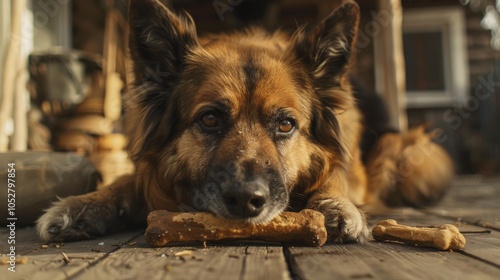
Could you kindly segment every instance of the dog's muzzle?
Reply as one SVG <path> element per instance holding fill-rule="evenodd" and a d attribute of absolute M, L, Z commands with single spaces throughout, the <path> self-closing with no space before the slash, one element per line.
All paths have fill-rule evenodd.
<path fill-rule="evenodd" d="M 262 211 L 269 200 L 270 193 L 268 184 L 263 178 L 257 177 L 250 181 L 240 182 L 230 182 L 222 192 L 222 199 L 229 213 L 239 218 L 249 218 L 258 216 Z"/>

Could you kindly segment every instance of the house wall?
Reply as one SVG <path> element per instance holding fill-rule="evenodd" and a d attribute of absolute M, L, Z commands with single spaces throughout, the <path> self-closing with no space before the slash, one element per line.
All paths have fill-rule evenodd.
<path fill-rule="evenodd" d="M 434 128 L 439 128 L 445 131 L 442 144 L 454 158 L 458 173 L 469 173 L 491 174 L 500 172 L 500 133 L 498 127 L 500 120 L 500 99 L 498 95 L 500 83 L 500 52 L 493 50 L 490 45 L 491 32 L 481 28 L 482 12 L 474 12 L 467 6 L 462 6 L 458 0 L 424 0 L 412 1 L 402 0 L 403 11 L 419 8 L 433 9 L 439 7 L 460 7 L 465 11 L 466 23 L 467 49 L 470 85 L 469 94 L 470 101 L 467 106 L 457 103 L 448 107 L 412 109 L 407 110 L 409 127 L 424 123 L 430 124 Z M 366 49 L 358 53 L 358 58 L 354 71 L 365 85 L 375 88 L 374 75 L 373 45 L 369 44 Z M 368 0 L 358 0 L 362 11 L 362 19 L 360 25 L 360 32 L 370 33 L 365 31 L 369 23 L 375 21 L 376 9 L 376 1 Z"/>
<path fill-rule="evenodd" d="M 415 8 L 432 8 L 438 6 L 459 6 L 464 10 L 466 18 L 467 49 L 470 85 L 469 96 L 469 102 L 465 105 L 457 103 L 445 108 L 421 109 L 414 109 L 408 110 L 408 118 L 410 126 L 422 123 L 429 123 L 444 130 L 446 140 L 442 143 L 454 157 L 457 167 L 457 171 L 461 173 L 472 173 L 491 174 L 500 172 L 500 136 L 497 125 L 500 118 L 500 103 L 498 97 L 500 77 L 500 52 L 493 50 L 490 45 L 491 32 L 481 27 L 482 12 L 474 12 L 467 6 L 462 6 L 456 1 L 440 0 L 442 1 L 403 1 L 404 8 L 407 10 Z"/>

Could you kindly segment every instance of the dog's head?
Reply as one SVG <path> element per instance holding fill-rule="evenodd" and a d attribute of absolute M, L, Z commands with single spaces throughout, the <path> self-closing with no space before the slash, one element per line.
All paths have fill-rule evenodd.
<path fill-rule="evenodd" d="M 341 161 L 345 152 L 337 113 L 351 98 L 342 85 L 351 54 L 358 20 L 358 6 L 352 2 L 348 2 L 335 11 L 310 32 L 299 30 L 290 39 L 279 32 L 270 35 L 256 29 L 234 34 L 198 38 L 193 20 L 188 15 L 177 16 L 157 1 L 132 0 L 130 10 L 130 49 L 134 65 L 135 83 L 129 102 L 129 113 L 135 124 L 132 128 L 131 151 L 138 167 L 139 176 L 144 176 L 143 189 L 151 209 L 170 208 L 162 203 L 170 203 L 173 198 L 176 202 L 228 218 L 243 218 L 255 223 L 270 220 L 286 208 L 290 193 L 294 190 L 306 192 L 318 186 L 329 171 L 331 161 Z"/>

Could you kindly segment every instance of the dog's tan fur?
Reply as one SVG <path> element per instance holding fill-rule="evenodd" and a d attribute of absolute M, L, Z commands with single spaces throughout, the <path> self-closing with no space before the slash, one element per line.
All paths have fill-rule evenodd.
<path fill-rule="evenodd" d="M 370 152 L 367 162 L 363 162 L 360 146 L 364 126 L 363 116 L 358 108 L 349 83 L 348 72 L 360 11 L 355 3 L 347 2 L 311 31 L 300 29 L 291 36 L 278 32 L 270 34 L 255 28 L 238 33 L 197 38 L 193 20 L 188 16 L 176 16 L 157 1 L 131 0 L 130 21 L 131 31 L 130 46 L 136 80 L 127 101 L 128 122 L 131 128 L 129 149 L 137 168 L 136 174 L 122 178 L 104 190 L 59 201 L 39 219 L 37 227 L 42 239 L 49 240 L 86 238 L 145 221 L 145 216 L 150 210 L 164 209 L 176 212 L 191 209 L 211 212 L 229 218 L 240 218 L 231 212 L 222 197 L 227 188 L 243 187 L 257 177 L 265 186 L 266 203 L 259 215 L 243 217 L 249 222 L 256 223 L 268 221 L 286 209 L 297 211 L 304 207 L 318 210 L 325 214 L 327 227 L 334 240 L 357 241 L 365 239 L 368 233 L 363 211 L 356 207 L 368 204 L 375 205 L 379 202 L 405 203 L 417 206 L 438 201 L 448 188 L 452 174 L 452 164 L 445 152 L 421 130 L 413 130 L 406 134 L 392 133 L 384 134 Z M 206 127 L 202 117 L 207 116 L 218 121 L 215 132 Z M 280 131 L 284 121 L 294 126 L 290 133 Z M 423 157 L 416 161 L 416 154 Z"/>

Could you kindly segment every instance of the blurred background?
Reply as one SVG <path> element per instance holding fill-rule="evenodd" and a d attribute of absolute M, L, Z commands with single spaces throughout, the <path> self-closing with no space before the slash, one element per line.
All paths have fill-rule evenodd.
<path fill-rule="evenodd" d="M 0 0 L 0 75 L 1 79 L 0 104 L 0 152 L 15 151 L 72 151 L 88 158 L 102 171 L 104 183 L 108 183 L 120 174 L 132 172 L 133 168 L 124 151 L 123 103 L 124 85 L 131 80 L 127 55 L 127 0 Z M 494 175 L 500 173 L 500 87 L 500 0 L 358 0 L 362 15 L 358 36 L 353 74 L 366 88 L 376 90 L 386 101 L 396 127 L 403 129 L 424 123 L 436 130 L 436 141 L 444 146 L 455 159 L 458 174 Z M 188 11 L 195 20 L 199 34 L 237 30 L 251 24 L 261 26 L 269 30 L 281 29 L 292 32 L 299 26 L 306 24 L 312 26 L 341 4 L 341 0 L 209 0 L 164 0 L 161 2 L 177 11 Z"/>

